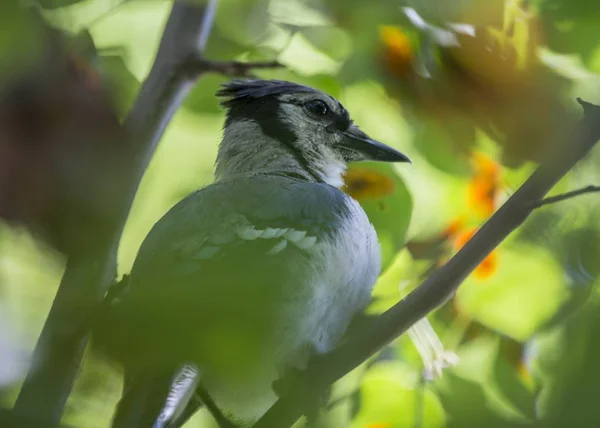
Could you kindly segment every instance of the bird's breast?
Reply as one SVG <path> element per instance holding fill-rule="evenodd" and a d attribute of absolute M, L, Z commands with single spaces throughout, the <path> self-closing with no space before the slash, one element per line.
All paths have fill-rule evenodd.
<path fill-rule="evenodd" d="M 281 285 L 286 288 L 285 299 L 281 304 L 271 327 L 272 343 L 268 359 L 262 361 L 263 365 L 254 367 L 246 385 L 236 384 L 237 379 L 228 384 L 221 379 L 209 380 L 208 389 L 217 402 L 225 403 L 229 412 L 244 421 L 253 421 L 271 406 L 276 398 L 270 384 L 291 368 L 303 368 L 312 354 L 329 352 L 337 345 L 354 315 L 368 304 L 372 288 L 380 271 L 380 250 L 375 231 L 360 207 L 351 200 L 347 216 L 340 218 L 333 234 L 318 239 L 314 245 L 303 250 L 308 257 L 294 261 L 296 274 Z"/>
<path fill-rule="evenodd" d="M 298 332 L 299 340 L 307 339 L 316 353 L 328 352 L 335 347 L 346 329 L 352 317 L 366 306 L 381 266 L 379 244 L 374 230 L 361 208 L 357 205 L 351 205 L 348 217 L 340 219 L 339 226 L 330 239 L 324 239 L 316 246 L 312 257 L 313 271 L 310 293 L 303 302 L 303 313 L 295 314 L 296 320 L 303 330 Z"/>

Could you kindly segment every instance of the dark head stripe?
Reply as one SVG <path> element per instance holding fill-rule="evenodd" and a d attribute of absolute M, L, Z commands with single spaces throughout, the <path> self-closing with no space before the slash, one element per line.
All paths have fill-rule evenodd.
<path fill-rule="evenodd" d="M 333 97 L 329 96 L 332 101 L 336 107 L 334 119 L 334 124 L 337 129 L 341 131 L 346 131 L 349 127 L 351 123 L 350 117 L 348 113 L 341 103 Z"/>
<path fill-rule="evenodd" d="M 289 86 L 288 89 L 283 89 L 280 93 L 279 91 L 283 86 L 278 86 L 276 91 L 262 91 L 256 88 L 251 88 L 251 95 L 246 93 L 250 88 L 237 87 L 235 91 L 242 91 L 222 104 L 228 108 L 227 118 L 224 125 L 226 129 L 231 123 L 244 120 L 256 122 L 260 127 L 262 132 L 266 135 L 280 142 L 283 146 L 296 160 L 316 181 L 320 181 L 318 177 L 311 168 L 308 161 L 298 149 L 295 144 L 297 137 L 290 125 L 282 121 L 277 114 L 280 110 L 280 100 L 275 96 L 281 93 L 290 90 L 299 91 L 296 87 L 305 88 L 305 87 L 287 82 L 280 82 Z M 306 92 L 314 92 L 316 91 L 308 87 Z M 233 96 L 230 92 L 228 96 Z M 218 93 L 222 93 L 225 89 Z"/>

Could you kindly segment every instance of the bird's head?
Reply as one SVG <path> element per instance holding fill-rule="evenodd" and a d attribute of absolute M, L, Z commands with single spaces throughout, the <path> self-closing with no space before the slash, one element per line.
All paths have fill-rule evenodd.
<path fill-rule="evenodd" d="M 342 186 L 342 176 L 348 162 L 367 160 L 391 162 L 410 162 L 406 156 L 392 148 L 370 138 L 354 124 L 345 108 L 335 98 L 315 89 L 294 83 L 275 80 L 237 80 L 223 86 L 216 95 L 223 98 L 222 105 L 228 109 L 224 130 L 224 138 L 219 150 L 216 173 L 219 178 L 245 172 L 271 171 L 294 175 L 308 180 L 327 183 L 338 187 Z"/>

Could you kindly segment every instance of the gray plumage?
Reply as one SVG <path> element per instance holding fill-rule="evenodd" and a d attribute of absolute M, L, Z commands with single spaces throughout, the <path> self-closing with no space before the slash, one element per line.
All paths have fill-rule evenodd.
<path fill-rule="evenodd" d="M 358 203 L 339 190 L 347 161 L 366 159 L 406 161 L 405 156 L 369 138 L 350 121 L 348 114 L 337 100 L 312 88 L 281 81 L 238 81 L 225 86 L 219 93 L 229 111 L 216 164 L 216 182 L 179 202 L 155 225 L 143 243 L 133 267 L 127 288 L 112 305 L 99 335 L 109 352 L 137 373 L 161 373 L 179 369 L 184 363 L 193 363 L 200 369 L 202 386 L 226 414 L 243 425 L 254 423 L 277 399 L 270 385 L 289 368 L 302 368 L 311 354 L 328 352 L 336 346 L 353 316 L 365 307 L 380 270 L 380 251 L 375 231 Z"/>

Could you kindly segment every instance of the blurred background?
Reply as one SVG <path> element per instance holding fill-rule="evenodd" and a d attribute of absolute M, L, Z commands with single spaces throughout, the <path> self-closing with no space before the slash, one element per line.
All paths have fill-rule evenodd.
<path fill-rule="evenodd" d="M 379 313 L 392 305 L 452 256 L 520 185 L 557 144 L 568 144 L 581 113 L 575 97 L 600 104 L 600 9 L 594 0 L 221 0 L 206 51 L 208 60 L 278 60 L 285 68 L 256 71 L 256 76 L 294 81 L 316 87 L 340 99 L 356 122 L 370 135 L 405 152 L 413 166 L 358 164 L 348 169 L 345 190 L 363 205 L 379 234 L 384 253 L 384 271 L 378 282 L 369 312 Z M 120 125 L 150 69 L 172 2 L 164 0 L 4 0 L 0 6 L 0 342 L 0 407 L 11 408 L 32 359 L 32 352 L 57 289 L 68 256 L 83 251 L 97 233 L 111 227 L 115 214 L 111 201 L 118 196 L 127 167 L 127 142 Z M 337 383 L 321 426 L 364 428 L 498 426 L 599 426 L 600 352 L 600 296 L 597 286 L 600 268 L 600 195 L 592 194 L 540 208 L 477 268 L 448 303 L 427 317 L 436 333 L 426 324 L 393 342 L 381 353 Z M 195 189 L 210 183 L 224 115 L 213 94 L 228 77 L 204 74 L 170 124 L 143 179 L 119 249 L 119 274 L 127 273 L 148 230 L 171 206 Z M 88 351 L 62 421 L 72 427 L 107 427 L 122 386 L 118 369 Z M 600 182 L 600 149 L 594 150 L 552 190 L 556 194 Z M 201 411 L 185 427 L 215 427 L 209 415 Z M 454 362 L 454 352 L 460 361 L 440 376 L 436 367 Z"/>

